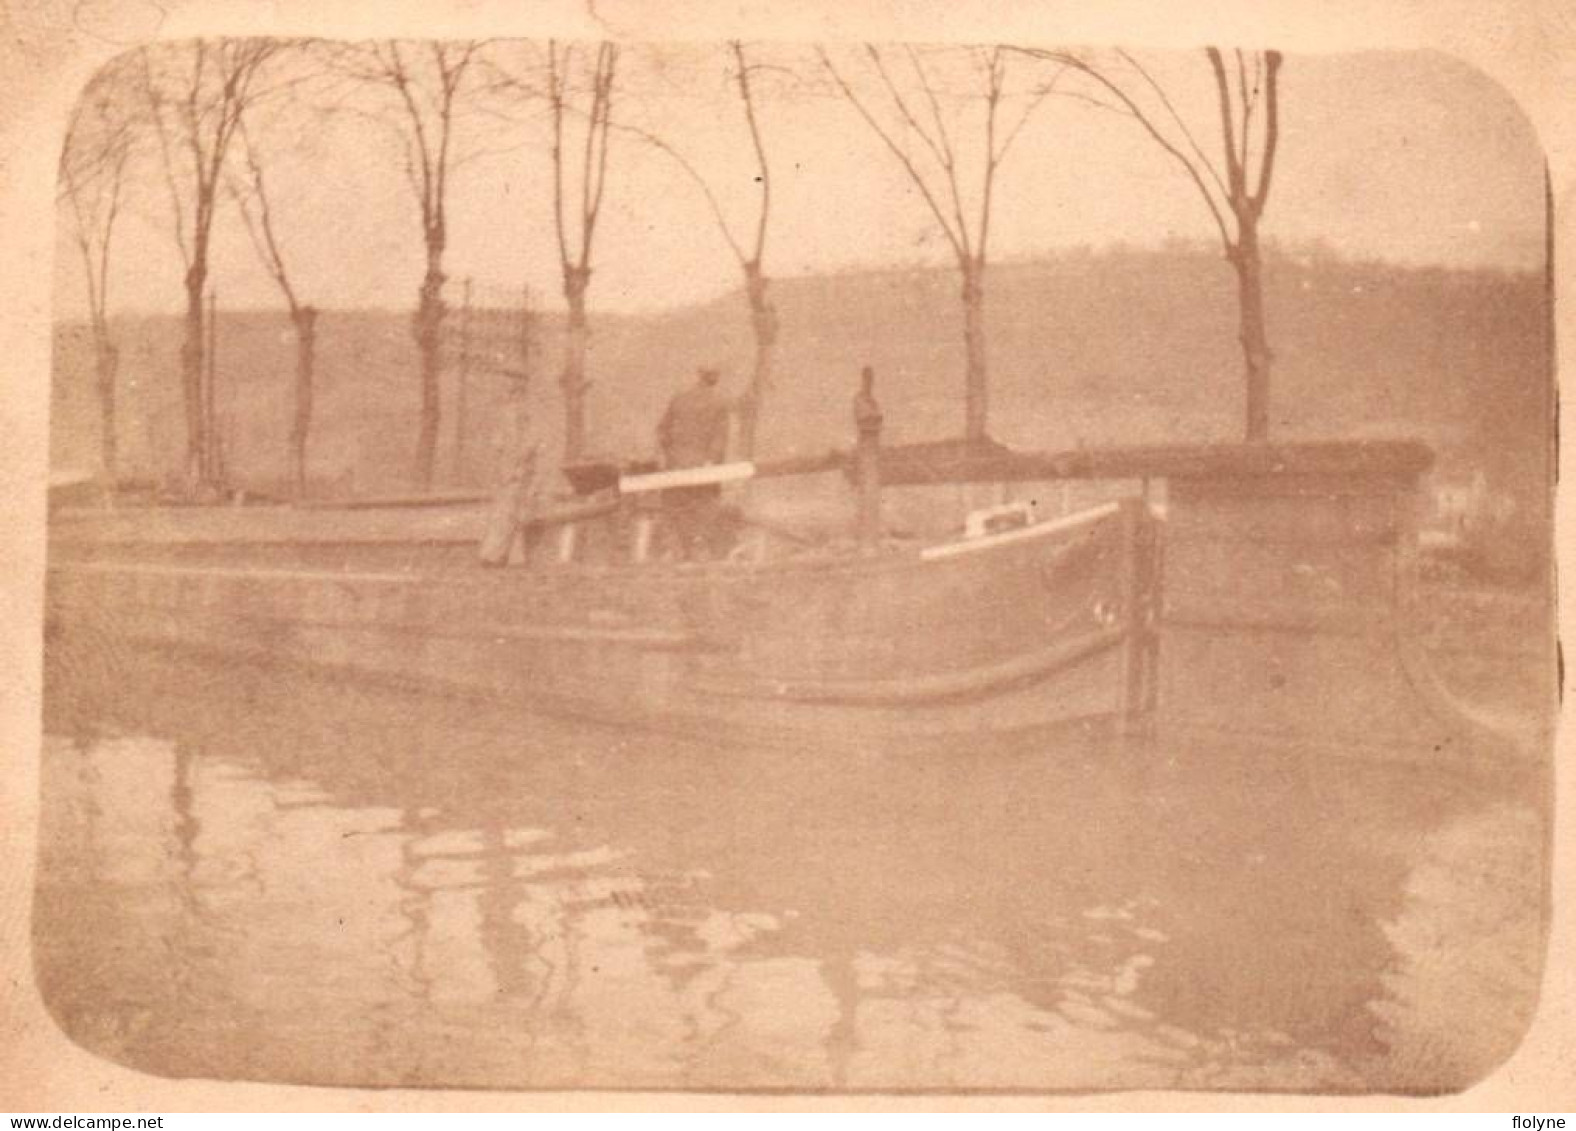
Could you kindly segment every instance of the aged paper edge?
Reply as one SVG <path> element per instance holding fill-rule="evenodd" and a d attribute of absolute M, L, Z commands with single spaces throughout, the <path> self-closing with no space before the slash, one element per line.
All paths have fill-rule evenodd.
<path fill-rule="evenodd" d="M 65 116 L 77 91 L 103 60 L 142 41 L 191 35 L 508 36 L 612 37 L 631 40 L 810 39 L 1028 41 L 1184 48 L 1220 41 L 1312 52 L 1370 49 L 1434 49 L 1454 55 L 1493 77 L 1519 102 L 1539 132 L 1549 162 L 1555 201 L 1555 293 L 1576 289 L 1576 226 L 1569 215 L 1576 199 L 1576 14 L 1556 0 L 1380 0 L 1345 10 L 1305 0 L 1226 0 L 1183 10 L 1162 0 L 1077 5 L 983 0 L 964 9 L 940 0 L 809 0 L 772 10 L 712 0 L 685 0 L 659 7 L 626 0 L 521 5 L 492 0 L 314 4 L 306 0 L 14 0 L 0 11 L 0 225 L 8 255 L 0 269 L 0 356 L 8 360 L 0 412 L 0 496 L 7 521 L 0 541 L 0 814 L 0 1110 L 60 1112 L 344 1110 L 348 1111 L 583 1110 L 922 1110 L 1567 1111 L 1576 1104 L 1576 881 L 1570 736 L 1562 727 L 1557 752 L 1553 929 L 1539 1014 L 1517 1054 L 1487 1079 L 1461 1095 L 1423 1098 L 1136 1092 L 1062 1095 L 852 1096 L 365 1090 L 161 1079 L 103 1061 L 77 1047 L 49 1020 L 33 984 L 29 937 L 38 805 L 40 654 L 49 394 L 54 172 Z M 1576 561 L 1570 491 L 1561 491 L 1555 504 L 1561 571 Z M 1576 317 L 1569 303 L 1556 302 L 1561 377 L 1571 366 Z M 1560 593 L 1561 629 L 1576 615 L 1571 598 Z"/>

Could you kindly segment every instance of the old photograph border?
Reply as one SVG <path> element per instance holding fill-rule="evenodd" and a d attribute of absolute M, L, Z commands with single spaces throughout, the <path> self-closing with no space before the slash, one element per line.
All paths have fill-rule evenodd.
<path fill-rule="evenodd" d="M 1482 70 L 1509 91 L 1533 121 L 1549 159 L 1555 210 L 1555 276 L 1558 355 L 1569 369 L 1576 315 L 1558 296 L 1576 284 L 1576 226 L 1570 217 L 1576 198 L 1576 20 L 1556 4 L 1385 2 L 1338 22 L 1320 4 L 1221 4 L 1178 14 L 1163 3 L 1133 3 L 1074 13 L 1006 4 L 979 4 L 960 14 L 943 4 L 811 4 L 744 15 L 727 4 L 675 4 L 656 14 L 632 2 L 546 6 L 524 15 L 506 5 L 457 0 L 380 6 L 275 4 L 155 4 L 148 0 L 12 3 L 0 57 L 0 129 L 4 130 L 0 224 L 10 254 L 0 275 L 0 349 L 9 362 L 0 413 L 0 490 L 7 512 L 0 632 L 0 812 L 6 814 L 0 861 L 0 1069 L 0 1107 L 16 1110 L 191 1110 L 593 1108 L 769 1107 L 760 1096 L 426 1092 L 313 1088 L 157 1079 L 100 1060 L 73 1043 L 50 1021 L 32 980 L 30 915 L 37 847 L 45 486 L 47 482 L 56 160 L 67 114 L 78 92 L 102 61 L 143 41 L 205 35 L 444 37 L 461 35 L 686 40 L 741 38 L 1080 43 L 1175 48 L 1230 41 L 1307 52 L 1416 47 L 1444 51 Z M 981 1108 L 1373 1110 L 1562 1110 L 1576 1103 L 1568 1066 L 1576 1056 L 1576 902 L 1560 893 L 1576 891 L 1572 866 L 1570 736 L 1562 727 L 1556 747 L 1554 903 L 1545 987 L 1533 1029 L 1511 1061 L 1465 1094 L 1434 1099 L 1136 1093 L 1042 1096 L 960 1095 L 946 1102 Z M 784 1107 L 935 1108 L 941 1098 L 844 1097 L 782 1096 Z M 1555 500 L 1561 566 L 1576 561 L 1568 490 Z M 1576 612 L 1567 593 L 1559 593 L 1562 626 Z"/>

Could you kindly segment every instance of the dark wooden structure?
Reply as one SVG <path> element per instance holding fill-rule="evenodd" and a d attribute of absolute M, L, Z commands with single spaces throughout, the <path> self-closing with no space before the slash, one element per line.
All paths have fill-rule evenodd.
<path fill-rule="evenodd" d="M 759 467 L 764 477 L 842 470 L 849 484 L 848 539 L 762 559 L 746 555 L 699 563 L 648 562 L 650 512 L 621 502 L 602 477 L 539 521 L 573 531 L 565 561 L 544 553 L 532 567 L 482 572 L 473 563 L 480 504 L 347 510 L 267 508 L 59 513 L 52 527 L 48 607 L 53 646 L 129 639 L 323 666 L 617 722 L 899 750 L 1076 724 L 1147 733 L 1188 730 L 1355 748 L 1402 746 L 1443 750 L 1501 740 L 1500 731 L 1446 694 L 1429 672 L 1411 631 L 1417 487 L 1432 454 L 1415 442 L 1172 445 L 1022 454 L 988 442 L 879 447 L 879 408 L 858 400 L 859 448 Z M 1120 481 L 1126 493 L 1088 511 L 910 545 L 883 538 L 874 494 L 881 486 L 972 483 L 1032 484 L 1072 478 Z"/>
<path fill-rule="evenodd" d="M 652 725 L 706 735 L 724 732 L 890 749 L 1121 717 L 1141 711 L 1143 664 L 1146 625 L 1123 603 L 1141 585 L 1133 548 L 1148 522 L 1137 500 L 1061 524 L 1048 523 L 984 539 L 867 555 L 834 550 L 781 561 L 589 565 L 484 571 L 471 565 L 389 561 L 383 568 L 356 567 L 358 547 L 322 542 L 311 566 L 225 542 L 108 542 L 81 531 L 52 547 L 48 607 L 54 644 L 126 639 L 337 668 L 617 723 Z"/>

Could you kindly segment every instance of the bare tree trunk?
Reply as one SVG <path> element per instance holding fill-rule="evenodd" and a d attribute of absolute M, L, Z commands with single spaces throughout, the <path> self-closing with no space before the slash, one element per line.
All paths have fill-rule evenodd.
<path fill-rule="evenodd" d="M 986 439 L 988 416 L 988 380 L 984 315 L 984 285 L 985 263 L 981 257 L 962 261 L 963 282 L 962 293 L 966 358 L 965 381 L 965 438 L 971 441 Z"/>
<path fill-rule="evenodd" d="M 1239 294 L 1240 340 L 1244 354 L 1246 385 L 1246 439 L 1251 442 L 1268 439 L 1271 353 L 1267 341 L 1264 312 L 1262 266 L 1255 222 L 1243 218 L 1239 238 L 1228 257 L 1237 274 Z"/>
<path fill-rule="evenodd" d="M 1251 442 L 1268 439 L 1272 355 L 1266 335 L 1262 266 L 1257 228 L 1270 193 L 1279 139 L 1279 76 L 1283 58 L 1279 51 L 1256 53 L 1232 52 L 1233 83 L 1225 53 L 1215 46 L 1204 48 L 1215 81 L 1224 166 L 1210 161 L 1158 81 L 1131 55 L 1118 51 L 1121 67 L 1097 65 L 1071 52 L 1024 49 L 1031 55 L 1054 62 L 1089 77 L 1120 103 L 1120 107 L 1101 102 L 1105 109 L 1124 111 L 1139 123 L 1152 140 L 1181 167 L 1199 193 L 1220 236 L 1224 253 L 1237 275 L 1239 298 L 1239 336 L 1245 363 L 1245 436 Z M 1259 137 L 1256 160 L 1251 139 Z M 1142 83 L 1125 77 L 1136 72 Z M 1261 107 L 1262 125 L 1254 126 Z"/>
<path fill-rule="evenodd" d="M 226 465 L 227 449 L 220 428 L 219 395 L 217 364 L 217 292 L 210 288 L 207 298 L 206 333 L 203 357 L 204 391 L 204 447 L 206 458 L 203 482 L 208 486 L 206 493 L 211 498 L 222 497 L 227 476 Z"/>
<path fill-rule="evenodd" d="M 101 452 L 102 474 L 106 491 L 113 497 L 118 480 L 117 387 L 116 382 L 119 358 L 118 347 L 109 339 L 107 329 L 100 328 L 95 331 L 96 359 L 96 377 L 99 400 L 101 428 Z"/>
<path fill-rule="evenodd" d="M 589 385 L 585 376 L 589 334 L 585 298 L 590 278 L 589 270 L 572 267 L 566 269 L 564 279 L 568 316 L 564 367 L 560 379 L 565 408 L 565 463 L 574 463 L 582 457 L 585 448 L 586 418 L 586 395 Z"/>
<path fill-rule="evenodd" d="M 466 435 L 469 425 L 469 396 L 473 343 L 473 277 L 467 276 L 464 282 L 455 398 L 452 458 L 452 479 L 457 484 L 464 485 L 470 481 L 466 456 Z"/>
<path fill-rule="evenodd" d="M 180 353 L 182 388 L 187 430 L 186 467 L 186 489 L 195 497 L 210 481 L 204 371 L 205 340 L 204 291 L 206 283 L 206 263 L 197 260 L 185 275 L 186 307 L 183 340 Z"/>
<path fill-rule="evenodd" d="M 420 355 L 421 409 L 414 477 L 421 490 L 432 487 L 440 418 L 440 395 L 442 327 L 445 312 L 442 295 L 445 278 L 441 265 L 442 248 L 429 245 L 427 269 L 423 281 L 413 329 Z"/>
<path fill-rule="evenodd" d="M 315 342 L 317 310 L 310 306 L 302 306 L 293 310 L 291 315 L 297 338 L 297 360 L 294 419 L 291 435 L 291 458 L 295 497 L 301 499 L 307 496 L 307 449 L 314 404 Z"/>
<path fill-rule="evenodd" d="M 777 311 L 767 298 L 768 281 L 757 261 L 745 264 L 746 286 L 755 345 L 754 362 L 751 382 L 740 402 L 738 445 L 739 458 L 749 460 L 755 455 L 759 420 L 763 403 L 770 386 L 778 329 Z"/>

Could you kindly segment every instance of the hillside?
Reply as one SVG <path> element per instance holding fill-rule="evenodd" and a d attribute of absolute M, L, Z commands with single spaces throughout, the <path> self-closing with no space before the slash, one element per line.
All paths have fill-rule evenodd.
<path fill-rule="evenodd" d="M 1272 430 L 1279 438 L 1420 435 L 1441 447 L 1447 469 L 1484 468 L 1506 490 L 1533 492 L 1544 467 L 1548 385 L 1545 293 L 1539 277 L 1279 258 L 1268 264 L 1267 303 L 1275 363 Z M 992 267 L 987 296 L 994 435 L 1007 443 L 1035 448 L 1159 440 L 1236 438 L 1242 425 L 1234 275 L 1218 256 L 1195 252 L 1117 252 L 1066 255 Z M 861 364 L 874 364 L 892 440 L 954 435 L 961 423 L 961 322 L 955 277 L 948 271 L 895 270 L 778 280 L 772 288 L 782 321 L 777 380 L 762 426 L 763 455 L 822 450 L 849 440 L 849 404 Z M 327 490 L 376 493 L 405 483 L 416 430 L 416 356 L 404 312 L 329 311 L 320 320 L 319 396 L 311 474 Z M 650 317 L 593 316 L 591 420 L 594 447 L 615 454 L 645 450 L 666 397 L 701 363 L 720 364 L 735 390 L 747 377 L 752 345 L 742 299 L 735 296 Z M 218 329 L 221 411 L 228 460 L 237 483 L 268 491 L 285 478 L 294 340 L 282 314 L 221 311 Z M 184 444 L 176 374 L 180 323 L 163 317 L 122 320 L 122 448 L 129 475 L 162 478 L 179 472 Z M 56 329 L 54 465 L 92 467 L 98 450 L 89 339 L 80 324 Z M 464 468 L 454 461 L 454 380 L 446 387 L 439 477 L 450 483 L 481 480 L 500 379 L 476 374 L 469 393 Z M 546 421 L 555 426 L 561 413 L 552 372 L 560 347 L 561 324 L 548 318 L 542 334 L 542 371 L 532 389 Z"/>

